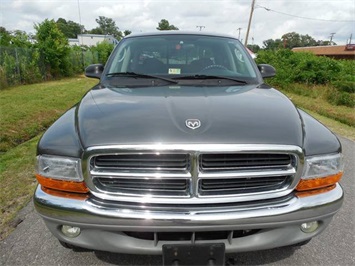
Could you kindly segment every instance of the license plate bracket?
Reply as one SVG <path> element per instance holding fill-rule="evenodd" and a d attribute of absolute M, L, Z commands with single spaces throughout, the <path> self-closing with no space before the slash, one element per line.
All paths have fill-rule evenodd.
<path fill-rule="evenodd" d="M 225 243 L 216 243 L 214 244 L 171 244 L 173 245 L 167 244 L 163 245 L 163 266 L 172 265 L 224 265 L 225 261 Z"/>

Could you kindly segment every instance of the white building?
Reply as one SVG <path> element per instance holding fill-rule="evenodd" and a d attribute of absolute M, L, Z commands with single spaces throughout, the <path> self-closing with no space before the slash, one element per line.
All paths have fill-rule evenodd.
<path fill-rule="evenodd" d="M 106 41 L 115 45 L 118 44 L 118 40 L 116 39 L 111 35 L 107 35 L 91 34 L 79 34 L 77 37 L 77 39 L 68 39 L 70 45 L 77 45 L 94 46 L 101 42 Z"/>

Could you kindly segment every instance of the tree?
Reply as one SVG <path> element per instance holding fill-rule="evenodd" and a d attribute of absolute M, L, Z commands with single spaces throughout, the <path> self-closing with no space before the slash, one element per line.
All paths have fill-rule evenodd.
<path fill-rule="evenodd" d="M 155 29 L 160 30 L 179 30 L 178 28 L 173 25 L 170 25 L 168 20 L 164 19 L 163 19 L 158 23 L 158 27 Z"/>
<path fill-rule="evenodd" d="M 249 45 L 251 44 L 247 45 L 247 48 L 253 52 L 256 53 L 261 49 L 260 46 L 255 44 L 251 45 Z"/>
<path fill-rule="evenodd" d="M 0 26 L 0 46 L 8 46 L 10 45 L 11 37 L 10 32 L 7 31 L 6 28 Z"/>
<path fill-rule="evenodd" d="M 279 49 L 283 47 L 282 40 L 280 39 L 272 40 L 274 39 L 269 39 L 264 41 L 263 42 L 263 46 L 265 50 L 274 50 Z"/>
<path fill-rule="evenodd" d="M 28 48 L 32 46 L 30 39 L 31 37 L 24 31 L 16 30 L 11 33 L 11 45 L 18 47 Z"/>
<path fill-rule="evenodd" d="M 69 65 L 68 57 L 70 50 L 67 38 L 59 29 L 57 25 L 54 20 L 50 20 L 46 19 L 41 23 L 37 24 L 36 23 L 34 27 L 36 31 L 36 39 L 37 41 L 36 46 L 39 50 L 44 61 L 47 69 L 47 73 L 56 76 L 66 75 L 70 74 L 69 69 L 70 63 Z"/>
<path fill-rule="evenodd" d="M 73 21 L 69 20 L 67 21 L 63 18 L 59 18 L 56 22 L 56 23 L 58 27 L 63 33 L 67 38 L 77 38 L 77 35 L 80 34 L 85 31 L 85 30 L 84 26 L 77 23 Z"/>
<path fill-rule="evenodd" d="M 25 31 L 17 30 L 11 32 L 7 31 L 4 27 L 0 27 L 0 46 L 11 46 L 27 48 L 32 46 L 31 39 L 32 41 L 32 36 L 31 34 L 27 34 Z"/>
<path fill-rule="evenodd" d="M 333 45 L 337 45 L 336 43 L 332 41 L 331 43 L 329 40 L 324 41 L 322 40 L 318 40 L 317 42 L 317 46 L 326 46 Z"/>
<path fill-rule="evenodd" d="M 110 35 L 114 36 L 117 40 L 119 40 L 123 37 L 122 33 L 116 25 L 115 20 L 114 22 L 112 18 L 108 18 L 104 16 L 99 16 L 99 18 L 95 21 L 100 25 L 88 32 L 94 34 Z"/>
<path fill-rule="evenodd" d="M 316 46 L 318 45 L 318 42 L 312 37 L 307 34 L 305 35 L 300 35 L 301 40 L 301 44 L 303 47 Z"/>
<path fill-rule="evenodd" d="M 129 30 L 125 30 L 124 32 L 124 36 L 127 36 L 131 34 L 132 32 Z"/>
<path fill-rule="evenodd" d="M 96 53 L 97 53 L 99 63 L 105 64 L 114 48 L 114 44 L 110 43 L 106 41 L 102 41 L 95 46 L 90 47 L 91 52 Z"/>
<path fill-rule="evenodd" d="M 302 35 L 295 32 L 291 32 L 283 35 L 281 38 L 283 41 L 285 49 L 286 48 L 293 49 L 291 48 L 300 47 L 315 46 L 317 45 L 317 41 L 315 39 L 308 35 Z"/>
<path fill-rule="evenodd" d="M 320 40 L 316 41 L 313 37 L 309 36 L 308 34 L 304 35 L 294 32 L 290 32 L 283 35 L 282 35 L 281 39 L 274 39 L 276 40 L 270 39 L 266 40 L 263 42 L 264 46 L 264 49 L 269 50 L 273 50 L 282 48 L 286 48 L 291 49 L 295 47 L 305 47 L 322 45 L 322 43 L 324 43 L 323 45 L 327 45 L 328 41 L 324 42 Z"/>

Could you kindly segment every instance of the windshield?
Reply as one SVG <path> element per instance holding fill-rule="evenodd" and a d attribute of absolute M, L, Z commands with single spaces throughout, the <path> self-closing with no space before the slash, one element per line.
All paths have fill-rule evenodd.
<path fill-rule="evenodd" d="M 111 58 L 107 68 L 106 75 L 117 73 L 126 73 L 126 72 L 168 77 L 173 79 L 174 78 L 201 76 L 223 76 L 236 78 L 250 82 L 257 82 L 257 76 L 254 68 L 246 50 L 238 40 L 230 38 L 196 35 L 178 35 L 146 36 L 134 37 L 125 39 L 121 42 Z"/>

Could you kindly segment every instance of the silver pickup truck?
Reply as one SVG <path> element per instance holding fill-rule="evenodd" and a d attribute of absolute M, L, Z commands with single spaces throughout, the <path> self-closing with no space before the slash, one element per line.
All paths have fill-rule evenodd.
<path fill-rule="evenodd" d="M 52 233 L 65 246 L 134 254 L 163 254 L 164 261 L 178 263 L 187 258 L 187 254 L 199 254 L 188 258 L 203 263 L 223 260 L 224 254 L 272 248 L 306 243 L 325 229 L 342 204 L 344 192 L 338 183 L 343 173 L 341 146 L 337 138 L 325 127 L 309 115 L 299 109 L 283 94 L 264 83 L 263 78 L 275 76 L 275 69 L 268 64 L 257 65 L 240 42 L 233 37 L 213 34 L 173 31 L 130 35 L 124 38 L 114 50 L 105 66 L 98 64 L 86 68 L 86 76 L 99 79 L 99 83 L 49 128 L 39 142 L 37 152 L 37 179 L 39 183 L 34 196 L 35 207 Z"/>

